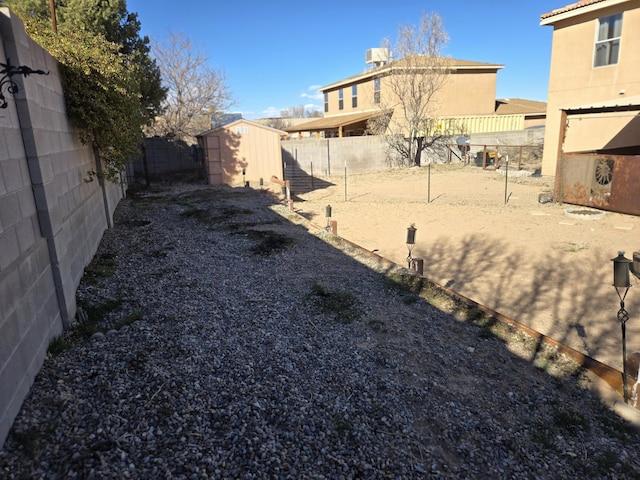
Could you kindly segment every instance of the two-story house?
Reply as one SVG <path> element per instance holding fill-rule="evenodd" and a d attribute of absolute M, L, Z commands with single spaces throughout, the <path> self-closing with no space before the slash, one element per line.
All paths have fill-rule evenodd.
<path fill-rule="evenodd" d="M 556 176 L 556 200 L 640 215 L 640 128 L 640 0 L 583 0 L 541 15 L 540 25 L 553 27 L 553 36 L 550 69 L 545 139 L 542 169 L 543 175 Z"/>
<path fill-rule="evenodd" d="M 403 75 L 405 58 L 389 61 L 382 55 L 372 67 L 360 73 L 325 86 L 320 89 L 323 96 L 324 117 L 285 130 L 292 134 L 313 134 L 326 137 L 337 137 L 361 135 L 365 134 L 368 121 L 386 109 L 395 116 L 400 115 L 400 108 L 393 108 L 401 102 L 390 83 L 393 75 Z M 430 115 L 442 119 L 456 119 L 466 132 L 516 130 L 525 128 L 525 113 L 513 111 L 506 114 L 497 114 L 496 93 L 497 73 L 504 65 L 463 60 L 444 58 L 440 67 L 446 71 L 446 78 L 430 101 L 431 106 Z M 531 112 L 531 104 L 527 105 L 526 113 L 540 124 L 540 119 L 544 122 L 544 104 L 538 103 L 543 106 L 536 112 Z M 412 61 L 409 69 L 434 68 L 432 63 L 422 68 L 419 61 Z M 411 70 L 406 75 L 414 75 Z"/>

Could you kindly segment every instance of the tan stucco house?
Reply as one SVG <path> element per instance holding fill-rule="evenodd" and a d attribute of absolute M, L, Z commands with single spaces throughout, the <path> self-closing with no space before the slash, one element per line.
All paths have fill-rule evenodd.
<path fill-rule="evenodd" d="M 542 175 L 556 175 L 556 183 L 566 190 L 574 189 L 569 198 L 570 203 L 588 204 L 630 213 L 640 212 L 640 200 L 635 200 L 636 204 L 621 209 L 611 204 L 618 197 L 619 203 L 628 204 L 634 196 L 639 198 L 637 186 L 640 179 L 640 107 L 640 70 L 639 66 L 640 32 L 640 0 L 582 0 L 541 15 L 540 25 L 553 27 L 546 127 L 542 171 Z M 577 159 L 568 154 L 579 152 L 586 155 Z M 571 202 L 571 197 L 583 197 L 581 201 Z M 579 185 L 582 192 L 578 192 L 574 185 Z M 572 171 L 574 176 L 567 177 L 567 173 Z"/>
<path fill-rule="evenodd" d="M 208 180 L 209 184 L 217 185 L 224 184 L 232 186 L 239 186 L 247 183 L 251 186 L 256 186 L 260 184 L 260 178 L 266 184 L 272 176 L 282 178 L 283 167 L 282 163 L 281 138 L 286 132 L 269 127 L 244 119 L 239 119 L 202 133 L 196 136 L 199 145 L 203 151 Z"/>
<path fill-rule="evenodd" d="M 522 104 L 506 102 L 496 102 L 496 91 L 497 73 L 504 65 L 456 59 L 441 58 L 442 68 L 447 70 L 446 80 L 431 99 L 430 115 L 439 119 L 452 119 L 468 133 L 495 131 L 520 130 L 532 125 L 544 124 L 546 105 L 542 102 Z M 402 75 L 407 58 L 389 62 L 382 61 L 363 72 L 325 86 L 320 89 L 323 96 L 324 117 L 285 129 L 293 138 L 297 136 L 342 137 L 366 134 L 367 122 L 373 117 L 380 114 L 382 108 L 392 109 L 394 118 L 402 113 L 400 108 L 392 108 L 400 102 L 390 85 L 391 75 Z M 426 67 L 421 67 L 420 56 L 411 56 L 408 69 L 434 68 L 433 62 L 426 62 Z"/>

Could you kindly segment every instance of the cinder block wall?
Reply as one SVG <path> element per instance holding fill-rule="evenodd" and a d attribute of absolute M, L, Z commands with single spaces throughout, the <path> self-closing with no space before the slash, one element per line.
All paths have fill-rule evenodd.
<path fill-rule="evenodd" d="M 382 137 L 370 136 L 336 138 L 288 140 L 282 142 L 283 159 L 286 169 L 290 169 L 292 163 L 307 173 L 321 176 L 340 175 L 344 173 L 345 162 L 349 172 L 364 172 L 389 168 L 386 152 L 386 145 Z"/>
<path fill-rule="evenodd" d="M 357 137 L 330 138 L 324 139 L 311 138 L 282 141 L 283 161 L 285 165 L 285 171 L 302 171 L 310 175 L 319 176 L 342 175 L 346 164 L 349 173 L 359 173 L 390 168 L 394 165 L 389 161 L 387 153 L 387 146 L 384 139 L 378 136 L 361 136 Z M 542 142 L 544 137 L 544 129 L 536 129 L 505 132 L 474 134 L 469 137 L 472 144 L 485 144 L 492 145 L 496 144 L 527 145 Z M 425 152 L 422 157 L 422 165 L 426 164 L 430 158 L 435 163 L 441 163 L 447 160 L 446 148 L 441 151 L 431 152 Z"/>
<path fill-rule="evenodd" d="M 15 97 L 3 91 L 9 103 L 6 109 L 0 109 L 0 445 L 3 443 L 37 373 L 41 367 L 50 341 L 70 325 L 76 311 L 75 293 L 85 267 L 91 260 L 106 228 L 110 225 L 113 212 L 123 194 L 123 187 L 110 183 L 86 182 L 87 172 L 96 169 L 92 147 L 83 145 L 67 118 L 57 62 L 44 50 L 26 35 L 22 22 L 6 8 L 0 8 L 0 62 L 26 66 L 47 71 L 50 75 L 13 76 L 21 91 Z"/>

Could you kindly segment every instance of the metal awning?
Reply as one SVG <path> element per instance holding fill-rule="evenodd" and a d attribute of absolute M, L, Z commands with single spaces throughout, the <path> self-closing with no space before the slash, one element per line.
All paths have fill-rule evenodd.
<path fill-rule="evenodd" d="M 630 111 L 640 111 L 640 96 L 631 96 L 629 97 L 623 97 L 601 102 L 596 102 L 592 104 L 581 106 L 560 109 L 568 115 L 600 113 Z"/>

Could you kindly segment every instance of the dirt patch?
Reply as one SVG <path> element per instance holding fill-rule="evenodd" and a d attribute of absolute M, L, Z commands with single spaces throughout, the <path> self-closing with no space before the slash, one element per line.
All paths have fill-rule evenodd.
<path fill-rule="evenodd" d="M 410 224 L 417 226 L 416 244 L 411 257 L 424 259 L 424 276 L 616 368 L 621 368 L 621 328 L 616 316 L 619 300 L 612 285 L 612 259 L 623 249 L 629 258 L 634 250 L 640 250 L 640 217 L 607 212 L 600 219 L 567 217 L 564 213 L 567 205 L 539 202 L 540 195 L 553 191 L 553 179 L 548 177 L 505 175 L 473 166 L 451 165 L 426 167 L 361 174 L 322 177 L 324 188 L 296 195 L 295 210 L 320 227 L 326 225 L 325 207 L 332 205 L 332 219 L 337 222 L 338 235 L 401 265 L 407 265 L 406 233 Z M 640 294 L 632 290 L 625 301 L 631 319 L 627 323 L 627 347 L 629 352 L 640 351 Z"/>

